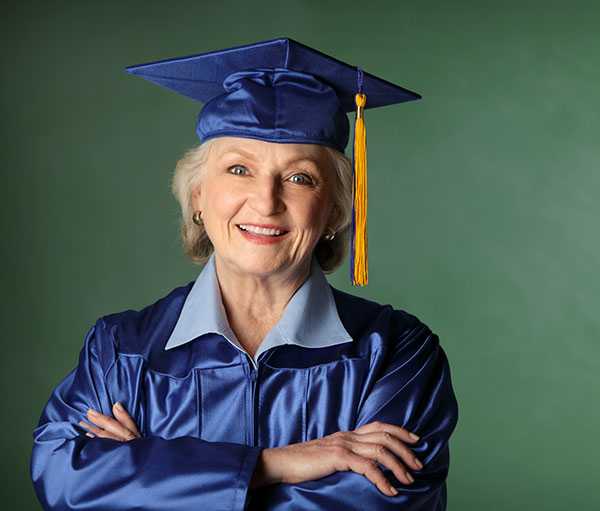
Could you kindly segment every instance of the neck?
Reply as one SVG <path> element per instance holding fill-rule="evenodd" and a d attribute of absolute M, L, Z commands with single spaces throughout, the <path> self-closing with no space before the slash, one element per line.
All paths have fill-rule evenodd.
<path fill-rule="evenodd" d="M 285 307 L 295 292 L 310 275 L 311 265 L 311 257 L 305 259 L 302 263 L 289 268 L 285 271 L 257 274 L 246 271 L 235 264 L 215 254 L 215 267 L 224 307 L 231 325 L 235 332 L 234 324 L 245 325 L 274 325 L 281 316 Z"/>

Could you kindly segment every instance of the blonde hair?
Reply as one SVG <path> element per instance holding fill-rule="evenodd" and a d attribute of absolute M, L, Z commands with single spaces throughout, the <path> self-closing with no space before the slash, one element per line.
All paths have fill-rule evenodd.
<path fill-rule="evenodd" d="M 204 264 L 213 252 L 214 248 L 203 225 L 198 225 L 193 222 L 192 192 L 201 181 L 203 168 L 207 161 L 215 138 L 212 138 L 185 152 L 182 158 L 177 162 L 171 184 L 171 189 L 180 206 L 181 211 L 180 232 L 184 253 L 196 264 Z M 321 238 L 314 250 L 316 257 L 324 272 L 331 273 L 343 263 L 348 248 L 352 217 L 352 184 L 353 180 L 352 163 L 344 154 L 335 149 L 323 145 L 336 172 L 333 189 L 333 222 L 326 227 L 335 231 L 335 239 L 328 241 Z"/>

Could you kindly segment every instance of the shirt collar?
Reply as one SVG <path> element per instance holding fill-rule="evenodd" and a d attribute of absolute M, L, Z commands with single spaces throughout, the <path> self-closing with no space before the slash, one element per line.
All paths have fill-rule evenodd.
<path fill-rule="evenodd" d="M 272 347 L 284 344 L 293 344 L 309 348 L 319 348 L 353 341 L 351 337 L 344 327 L 339 317 L 331 288 L 317 260 L 313 255 L 311 262 L 310 275 L 296 291 L 286 306 L 280 319 L 263 340 L 254 357 L 256 361 L 261 353 Z M 241 345 L 229 325 L 223 304 L 215 266 L 215 254 L 213 253 L 198 276 L 185 300 L 176 324 L 165 346 L 165 350 L 177 347 L 193 340 L 204 334 L 215 333 L 222 335 L 230 342 L 242 350 Z"/>

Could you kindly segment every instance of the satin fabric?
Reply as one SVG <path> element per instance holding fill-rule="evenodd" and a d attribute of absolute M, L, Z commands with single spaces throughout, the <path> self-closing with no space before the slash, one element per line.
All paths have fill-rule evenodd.
<path fill-rule="evenodd" d="M 278 38 L 209 52 L 128 66 L 125 71 L 205 104 L 197 117 L 196 132 L 201 142 L 219 136 L 233 136 L 288 143 L 314 143 L 332 147 L 343 153 L 349 139 L 349 124 L 346 113 L 356 111 L 355 94 L 362 90 L 367 96 L 366 109 L 406 102 L 420 99 L 422 95 L 360 70 L 356 67 L 289 38 Z"/>
<path fill-rule="evenodd" d="M 436 335 L 414 315 L 331 288 L 342 323 L 354 340 L 317 349 L 288 344 L 272 347 L 259 356 L 256 370 L 249 357 L 220 334 L 209 334 L 165 352 L 165 346 L 193 283 L 180 287 L 141 311 L 129 310 L 101 317 L 87 332 L 77 366 L 54 389 L 34 430 L 30 470 L 35 491 L 44 509 L 103 510 L 304 510 L 327 509 L 362 510 L 443 510 L 446 506 L 446 478 L 449 467 L 449 440 L 459 417 L 448 361 Z M 425 466 L 421 471 L 411 471 L 416 482 L 404 486 L 382 465 L 385 474 L 400 492 L 392 498 L 381 493 L 365 476 L 351 472 L 337 472 L 327 477 L 298 484 L 276 484 L 253 490 L 247 489 L 261 449 L 310 440 L 342 430 L 351 430 L 375 420 L 398 424 L 422 437 L 411 448 Z M 143 437 L 127 442 L 87 437 L 79 424 L 89 406 L 109 416 L 114 402 L 121 401 L 137 423 Z"/>
<path fill-rule="evenodd" d="M 334 89 L 313 76 L 309 74 L 277 67 L 277 68 L 259 68 L 232 73 L 226 77 L 223 83 L 224 93 L 214 98 L 206 104 L 198 116 L 196 132 L 201 141 L 220 136 L 241 136 L 276 142 L 309 143 L 328 145 L 343 153 L 349 139 L 349 121 Z"/>

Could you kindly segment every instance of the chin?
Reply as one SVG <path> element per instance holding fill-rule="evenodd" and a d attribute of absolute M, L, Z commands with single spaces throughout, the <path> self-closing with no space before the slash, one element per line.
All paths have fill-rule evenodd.
<path fill-rule="evenodd" d="M 239 268 L 247 273 L 266 274 L 277 270 L 281 267 L 283 262 L 280 257 L 274 256 L 270 257 L 266 257 L 264 253 L 257 251 L 248 250 L 244 251 L 240 251 L 231 257 L 231 261 Z"/>

